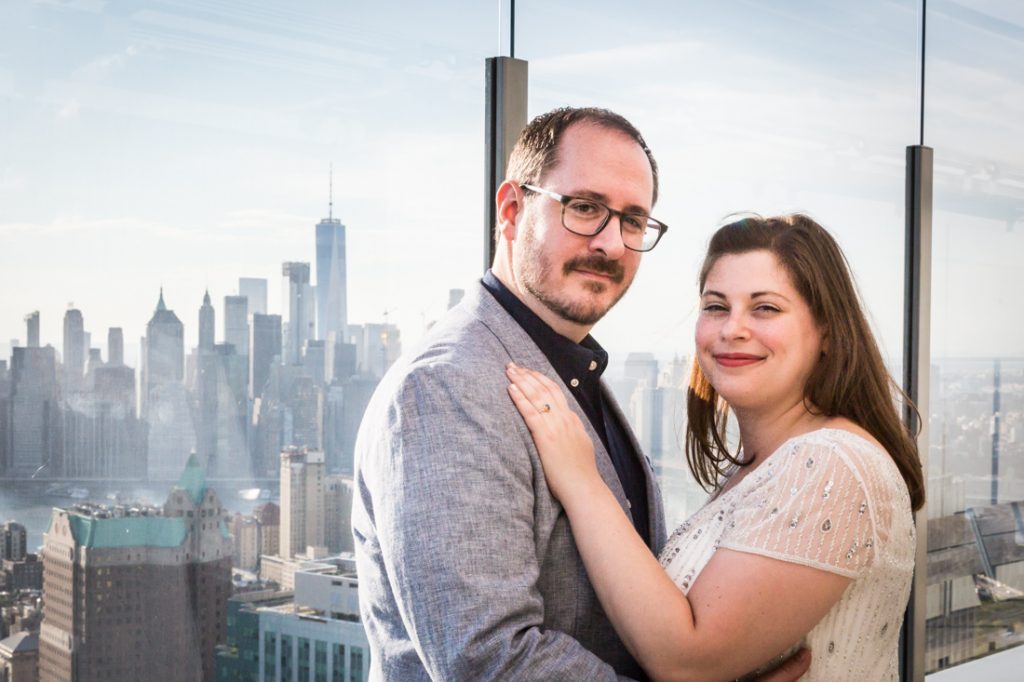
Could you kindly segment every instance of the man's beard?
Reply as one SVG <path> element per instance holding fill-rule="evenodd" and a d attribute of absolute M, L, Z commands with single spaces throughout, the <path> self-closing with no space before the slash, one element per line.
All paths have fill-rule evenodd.
<path fill-rule="evenodd" d="M 606 306 L 587 301 L 575 301 L 558 295 L 557 291 L 544 290 L 545 284 L 550 285 L 554 267 L 542 246 L 537 242 L 532 224 L 525 223 L 520 238 L 522 269 L 516 274 L 523 288 L 554 313 L 566 321 L 585 326 L 593 326 L 618 302 L 628 289 L 631 282 L 627 282 L 615 298 Z M 562 266 L 563 276 L 579 268 L 609 276 L 614 283 L 622 283 L 625 278 L 625 270 L 621 263 L 596 255 L 573 257 Z M 602 293 L 610 285 L 597 281 L 586 281 L 583 286 L 596 294 Z"/>

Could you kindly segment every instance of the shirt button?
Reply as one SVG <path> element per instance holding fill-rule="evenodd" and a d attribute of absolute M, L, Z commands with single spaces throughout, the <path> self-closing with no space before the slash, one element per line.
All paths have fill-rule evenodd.
<path fill-rule="evenodd" d="M 589 368 L 590 371 L 594 371 L 597 368 L 598 364 L 596 361 L 592 360 L 590 363 Z"/>
<path fill-rule="evenodd" d="M 632 505 L 631 501 L 627 500 L 627 507 L 630 511 L 632 509 Z"/>
<path fill-rule="evenodd" d="M 580 382 L 577 378 L 573 378 L 570 382 L 570 385 L 574 388 L 578 387 Z"/>

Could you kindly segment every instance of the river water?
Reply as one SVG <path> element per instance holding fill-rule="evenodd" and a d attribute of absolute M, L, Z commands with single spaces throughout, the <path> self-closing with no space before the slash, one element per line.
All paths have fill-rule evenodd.
<path fill-rule="evenodd" d="M 26 526 L 28 551 L 35 552 L 42 545 L 43 535 L 48 528 L 54 507 L 67 508 L 83 502 L 112 505 L 121 502 L 137 502 L 162 506 L 174 483 L 154 483 L 87 481 L 28 481 L 0 480 L 0 522 L 14 520 Z M 238 512 L 248 515 L 256 505 L 268 501 L 278 502 L 278 486 L 276 481 L 263 483 L 223 481 L 208 481 L 207 485 L 216 491 L 224 508 L 231 514 Z"/>

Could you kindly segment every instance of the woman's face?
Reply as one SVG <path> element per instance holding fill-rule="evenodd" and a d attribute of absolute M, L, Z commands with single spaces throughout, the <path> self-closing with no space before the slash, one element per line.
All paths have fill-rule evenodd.
<path fill-rule="evenodd" d="M 760 250 L 741 254 L 724 255 L 717 260 L 706 278 L 696 330 L 697 362 L 717 392 L 736 410 L 784 410 L 802 401 L 806 382 L 822 353 L 822 336 L 806 302 L 794 287 L 788 274 L 772 252 Z"/>

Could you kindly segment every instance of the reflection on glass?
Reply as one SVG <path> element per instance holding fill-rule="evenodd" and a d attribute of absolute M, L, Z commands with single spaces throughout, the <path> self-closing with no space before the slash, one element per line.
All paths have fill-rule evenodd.
<path fill-rule="evenodd" d="M 531 111 L 537 113 L 562 104 L 604 105 L 628 117 L 642 132 L 661 168 L 661 198 L 652 212 L 672 228 L 644 259 L 631 290 L 593 333 L 612 356 L 606 378 L 661 479 L 670 529 L 696 511 L 708 498 L 687 472 L 683 450 L 685 395 L 697 308 L 696 274 L 709 235 L 727 215 L 741 210 L 769 215 L 799 211 L 808 212 L 835 234 L 849 259 L 890 366 L 896 368 L 902 347 L 903 158 L 905 146 L 916 139 L 916 81 L 914 49 L 918 39 L 918 18 L 913 3 L 869 3 L 869 13 L 834 4 L 810 7 L 759 3 L 743 6 L 685 2 L 668 7 L 651 2 L 646 12 L 602 2 L 602 12 L 580 14 L 521 1 L 517 48 L 530 55 Z M 593 42 L 607 21 L 621 27 L 623 40 L 612 44 Z"/>
<path fill-rule="evenodd" d="M 1024 447 L 1020 432 L 1024 415 L 1024 331 L 1017 300 L 1024 285 L 1021 257 L 1024 252 L 1024 81 L 1016 65 L 1024 56 L 1024 13 L 1016 3 L 945 3 L 929 4 L 928 75 L 925 141 L 935 148 L 932 306 L 931 413 L 929 418 L 927 620 L 926 671 L 931 672 L 957 666 L 1024 643 Z M 1024 648 L 994 657 L 1004 669 L 1018 671 L 1024 659 Z M 964 675 L 985 675 L 989 662 L 966 665 Z M 976 106 L 984 100 L 997 106 Z"/>
<path fill-rule="evenodd" d="M 345 677 L 347 646 L 368 650 L 359 620 L 349 523 L 353 443 L 362 411 L 382 373 L 479 274 L 483 59 L 494 51 L 494 8 L 461 8 L 438 26 L 436 6 L 384 7 L 313 0 L 296 3 L 83 1 L 5 4 L 0 29 L 6 60 L 0 72 L 4 125 L 0 133 L 0 252 L 0 523 L 0 581 L 20 619 L 9 634 L 38 633 L 41 680 L 86 678 L 208 681 Z M 330 636 L 296 626 L 319 617 Z M 445 192 L 422 180 L 444 176 Z M 111 617 L 111 602 L 132 612 Z M 282 451 L 290 477 L 281 485 Z"/>

